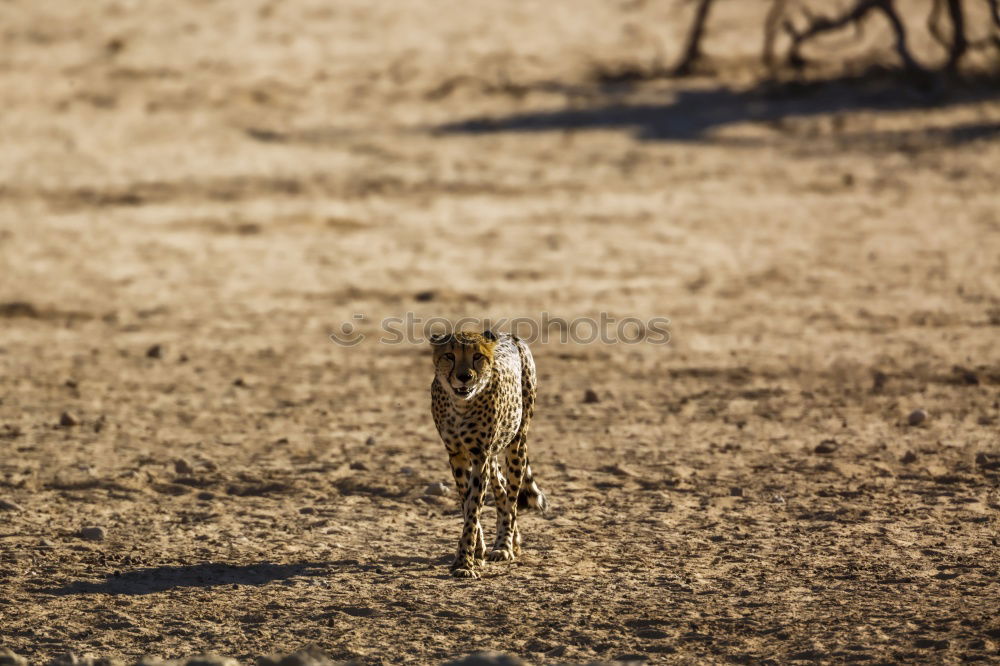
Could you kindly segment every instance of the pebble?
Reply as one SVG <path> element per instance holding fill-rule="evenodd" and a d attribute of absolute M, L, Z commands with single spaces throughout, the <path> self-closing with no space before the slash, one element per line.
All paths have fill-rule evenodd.
<path fill-rule="evenodd" d="M 583 403 L 588 404 L 599 403 L 600 399 L 597 393 L 592 389 L 587 389 L 584 393 L 583 399 Z"/>
<path fill-rule="evenodd" d="M 179 458 L 174 461 L 174 469 L 177 474 L 192 474 L 194 470 L 191 464 L 186 460 L 182 458 Z"/>
<path fill-rule="evenodd" d="M 374 446 L 376 443 L 376 439 L 372 436 L 368 436 L 366 440 L 365 441 L 365 445 L 368 446 Z"/>
<path fill-rule="evenodd" d="M 908 422 L 910 426 L 918 426 L 924 423 L 928 417 L 928 413 L 923 409 L 915 409 L 908 415 Z"/>
<path fill-rule="evenodd" d="M 16 503 L 12 501 L 0 498 L 0 510 L 12 511 L 17 512 L 23 511 L 22 507 Z"/>
<path fill-rule="evenodd" d="M 210 501 L 215 499 L 216 495 L 209 491 L 200 491 L 196 496 L 198 500 L 205 501 Z"/>
<path fill-rule="evenodd" d="M 355 461 L 350 463 L 349 467 L 353 470 L 362 471 L 366 471 L 369 469 L 365 463 L 359 461 Z"/>
<path fill-rule="evenodd" d="M 426 495 L 441 496 L 446 496 L 452 493 L 450 486 L 440 482 L 433 482 L 427 486 L 425 493 Z"/>
<path fill-rule="evenodd" d="M 104 541 L 106 537 L 106 531 L 104 528 L 96 526 L 85 526 L 80 531 L 80 537 L 86 540 L 95 541 Z"/>
<path fill-rule="evenodd" d="M 73 414 L 65 410 L 60 416 L 59 425 L 63 427 L 72 427 L 78 425 L 79 421 Z"/>
<path fill-rule="evenodd" d="M 912 463 L 916 461 L 918 457 L 913 451 L 907 451 L 900 459 L 900 463 L 904 464 L 908 464 Z"/>
<path fill-rule="evenodd" d="M 431 290 L 424 291 L 418 292 L 414 295 L 414 299 L 419 302 L 428 302 L 433 300 L 436 296 L 436 291 Z"/>
<path fill-rule="evenodd" d="M 814 452 L 818 454 L 830 454 L 836 452 L 840 445 L 833 439 L 824 439 L 815 447 Z"/>
<path fill-rule="evenodd" d="M 146 354 L 148 358 L 158 359 L 162 358 L 163 354 L 163 346 L 159 344 L 155 344 L 147 349 Z"/>

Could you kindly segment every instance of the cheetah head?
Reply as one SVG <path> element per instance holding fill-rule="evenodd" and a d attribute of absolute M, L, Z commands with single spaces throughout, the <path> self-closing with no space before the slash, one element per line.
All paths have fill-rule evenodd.
<path fill-rule="evenodd" d="M 436 376 L 441 386 L 460 400 L 469 400 L 480 392 L 489 382 L 492 372 L 495 346 L 498 338 L 491 330 L 480 333 L 463 331 L 453 334 L 435 335 L 431 339 Z"/>

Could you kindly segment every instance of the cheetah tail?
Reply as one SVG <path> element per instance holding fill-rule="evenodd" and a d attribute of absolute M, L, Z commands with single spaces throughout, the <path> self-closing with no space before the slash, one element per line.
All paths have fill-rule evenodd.
<path fill-rule="evenodd" d="M 518 509 L 525 509 L 531 508 L 540 511 L 543 515 L 547 515 L 550 508 L 550 504 L 546 496 L 534 480 L 530 465 L 526 465 L 524 476 L 518 497 Z"/>

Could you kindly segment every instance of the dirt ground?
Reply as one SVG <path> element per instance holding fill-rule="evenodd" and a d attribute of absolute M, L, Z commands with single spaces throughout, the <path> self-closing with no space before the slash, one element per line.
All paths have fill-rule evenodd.
<path fill-rule="evenodd" d="M 487 648 L 539 664 L 640 659 L 660 663 L 1000 661 L 1000 197 L 1000 94 L 982 85 L 924 94 L 875 80 L 769 92 L 752 84 L 759 2 L 723 3 L 709 48 L 719 75 L 683 81 L 616 76 L 667 62 L 677 54 L 684 26 L 672 2 L 319 2 L 86 2 L 13 0 L 0 6 L 0 644 L 39 663 L 62 652 L 176 657 L 209 650 L 239 658 L 316 646 L 334 657 L 370 664 L 433 663 Z M 425 492 L 450 476 L 429 412 L 430 359 L 427 345 L 379 343 L 379 320 L 408 313 L 426 317 L 670 317 L 670 344 L 534 343 L 541 387 L 530 447 L 537 478 L 555 506 L 550 517 L 523 514 L 524 554 L 515 564 L 489 564 L 481 581 L 453 580 L 446 569 L 462 528 L 454 500 Z M 327 336 L 352 320 L 368 338 L 354 347 L 335 346 Z"/>

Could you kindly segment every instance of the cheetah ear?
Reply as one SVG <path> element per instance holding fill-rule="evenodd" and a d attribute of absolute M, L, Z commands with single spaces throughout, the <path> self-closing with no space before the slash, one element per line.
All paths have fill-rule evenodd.
<path fill-rule="evenodd" d="M 442 333 L 440 334 L 431 334 L 430 341 L 431 345 L 436 346 L 446 344 L 450 340 L 451 336 L 450 334 Z"/>
<path fill-rule="evenodd" d="M 497 341 L 498 339 L 497 335 L 492 331 L 487 329 L 483 333 L 483 337 L 487 340 L 493 342 Z"/>

